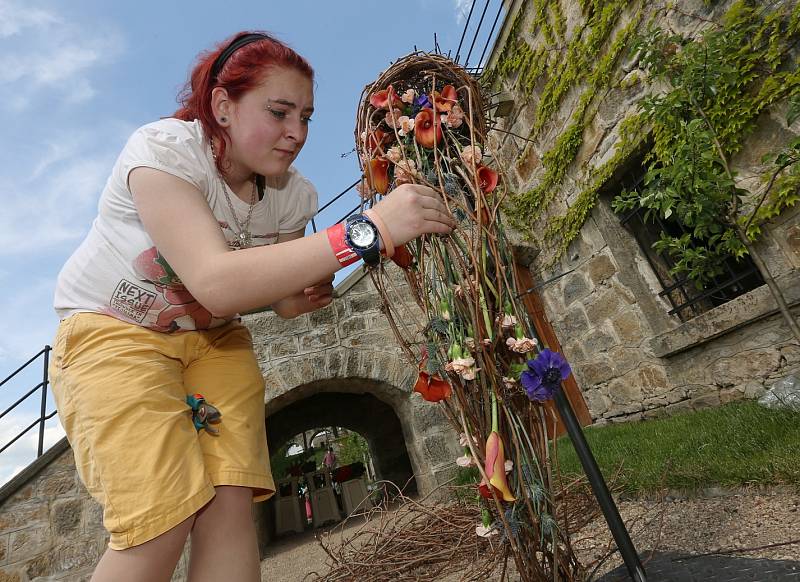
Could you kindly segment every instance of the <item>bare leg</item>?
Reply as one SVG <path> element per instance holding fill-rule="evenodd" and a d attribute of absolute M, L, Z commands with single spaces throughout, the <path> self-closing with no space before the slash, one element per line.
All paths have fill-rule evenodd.
<path fill-rule="evenodd" d="M 260 582 L 260 566 L 255 526 L 252 517 L 252 491 L 249 487 L 219 486 L 214 499 L 197 513 L 191 536 L 191 549 L 188 580 L 194 582 L 229 580 L 240 582 Z"/>
<path fill-rule="evenodd" d="M 174 571 L 195 518 L 192 516 L 165 533 L 143 544 L 123 550 L 107 549 L 97 566 L 91 579 L 92 582 L 169 582 Z"/>

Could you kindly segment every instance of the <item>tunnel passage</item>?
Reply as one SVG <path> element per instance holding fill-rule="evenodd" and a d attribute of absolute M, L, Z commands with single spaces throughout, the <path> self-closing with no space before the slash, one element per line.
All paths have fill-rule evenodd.
<path fill-rule="evenodd" d="M 370 393 L 322 392 L 297 400 L 272 413 L 267 419 L 267 433 L 270 450 L 276 450 L 297 434 L 316 427 L 339 426 L 361 434 L 368 442 L 377 478 L 394 482 L 405 489 L 406 494 L 416 493 L 417 489 L 400 422 L 393 408 Z"/>

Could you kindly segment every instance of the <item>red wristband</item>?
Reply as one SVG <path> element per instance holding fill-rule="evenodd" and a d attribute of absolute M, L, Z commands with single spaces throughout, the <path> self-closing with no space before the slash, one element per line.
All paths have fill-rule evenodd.
<path fill-rule="evenodd" d="M 378 231 L 384 246 L 384 254 L 390 259 L 392 258 L 395 252 L 395 246 L 388 229 L 379 214 L 373 209 L 367 209 L 362 213 L 365 215 L 374 223 Z"/>
<path fill-rule="evenodd" d="M 328 240 L 336 258 L 342 267 L 349 265 L 355 262 L 360 258 L 356 252 L 346 244 L 345 237 L 345 229 L 343 223 L 339 223 L 326 229 Z"/>

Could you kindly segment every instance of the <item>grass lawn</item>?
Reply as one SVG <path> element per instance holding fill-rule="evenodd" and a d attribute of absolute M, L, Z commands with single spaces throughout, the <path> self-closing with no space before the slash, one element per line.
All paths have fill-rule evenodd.
<path fill-rule="evenodd" d="M 717 485 L 732 486 L 786 484 L 800 487 L 800 413 L 762 408 L 754 400 L 728 404 L 717 408 L 682 414 L 669 418 L 586 428 L 585 434 L 592 451 L 606 479 L 610 482 L 621 466 L 621 473 L 616 483 L 627 493 L 647 493 L 666 487 L 693 490 Z M 557 444 L 562 473 L 566 475 L 583 472 L 569 439 L 563 436 Z"/>

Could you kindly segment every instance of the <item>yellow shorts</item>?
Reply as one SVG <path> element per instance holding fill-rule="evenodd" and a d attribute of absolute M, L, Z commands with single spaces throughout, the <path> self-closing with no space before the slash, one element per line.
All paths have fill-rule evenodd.
<path fill-rule="evenodd" d="M 236 321 L 211 330 L 165 334 L 96 313 L 78 313 L 61 322 L 57 333 L 49 374 L 60 417 L 74 453 L 77 470 L 89 492 L 104 508 L 104 525 L 110 533 L 110 548 L 123 549 L 149 541 L 193 515 L 215 496 L 214 486 L 227 485 L 253 488 L 254 501 L 266 500 L 275 490 L 269 464 L 264 413 L 264 382 L 252 349 L 252 339 L 247 328 Z M 186 396 L 198 392 L 222 413 L 218 436 L 194 429 Z"/>

